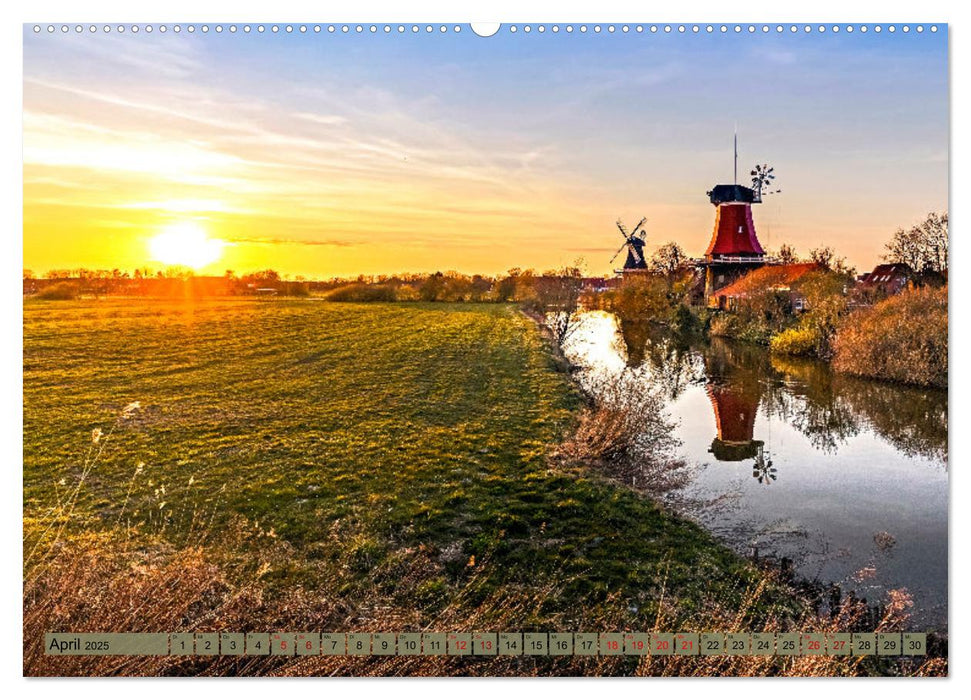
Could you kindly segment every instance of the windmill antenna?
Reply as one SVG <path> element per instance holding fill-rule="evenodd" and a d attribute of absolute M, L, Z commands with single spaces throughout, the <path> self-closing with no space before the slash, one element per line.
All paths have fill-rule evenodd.
<path fill-rule="evenodd" d="M 738 150 L 737 147 L 737 120 L 735 124 L 734 135 L 734 183 L 736 186 L 738 182 L 737 177 Z"/>

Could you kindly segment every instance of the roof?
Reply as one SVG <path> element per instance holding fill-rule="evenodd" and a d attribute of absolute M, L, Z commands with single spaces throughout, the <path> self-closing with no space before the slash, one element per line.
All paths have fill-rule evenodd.
<path fill-rule="evenodd" d="M 865 275 L 861 281 L 864 284 L 876 284 L 889 281 L 890 277 L 900 275 L 908 277 L 912 276 L 913 272 L 909 265 L 902 263 L 885 263 L 875 267 L 873 271 Z"/>
<path fill-rule="evenodd" d="M 716 296 L 737 297 L 745 296 L 753 292 L 774 288 L 789 288 L 808 273 L 823 269 L 818 263 L 809 262 L 780 265 L 769 265 L 754 270 L 735 282 L 715 292 Z"/>
<path fill-rule="evenodd" d="M 730 185 L 722 184 L 713 187 L 708 193 L 711 203 L 716 205 L 721 203 L 728 202 L 756 203 L 755 193 L 753 189 L 741 185 L 735 184 Z"/>

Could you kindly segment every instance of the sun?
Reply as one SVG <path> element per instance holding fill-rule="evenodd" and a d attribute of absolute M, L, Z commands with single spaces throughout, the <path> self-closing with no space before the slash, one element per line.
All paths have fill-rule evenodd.
<path fill-rule="evenodd" d="M 209 238 L 203 228 L 194 222 L 183 222 L 170 225 L 149 240 L 149 251 L 153 260 L 169 265 L 177 265 L 197 269 L 202 268 L 217 261 L 221 258 L 225 242 L 219 239 Z"/>

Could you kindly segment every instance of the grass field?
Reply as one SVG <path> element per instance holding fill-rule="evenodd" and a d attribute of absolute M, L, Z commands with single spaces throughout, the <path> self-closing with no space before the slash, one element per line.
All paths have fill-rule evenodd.
<path fill-rule="evenodd" d="M 104 300 L 68 302 L 27 302 L 24 306 L 24 456 L 26 578 L 68 542 L 97 540 L 145 563 L 157 553 L 202 548 L 206 561 L 219 568 L 227 590 L 259 580 L 261 601 L 242 618 L 248 629 L 280 629 L 299 622 L 345 629 L 425 629 L 442 623 L 486 629 L 656 629 L 693 629 L 712 619 L 711 608 L 746 611 L 731 623 L 742 629 L 768 617 L 795 619 L 800 603 L 778 592 L 755 590 L 763 576 L 692 523 L 676 518 L 642 496 L 581 468 L 559 469 L 548 456 L 568 431 L 581 401 L 530 320 L 506 305 L 337 304 L 308 300 L 174 302 Z M 202 613 L 213 603 L 205 594 L 166 624 L 187 630 L 217 628 L 233 616 Z M 331 612 L 305 618 L 287 611 L 294 591 L 301 591 L 303 604 Z M 106 623 L 51 613 L 65 628 Z M 166 632 L 134 614 L 119 624 Z M 62 506 L 83 477 L 75 508 L 68 514 Z M 272 615 L 264 611 L 272 600 L 285 601 Z M 638 660 L 611 661 L 621 671 Z"/>

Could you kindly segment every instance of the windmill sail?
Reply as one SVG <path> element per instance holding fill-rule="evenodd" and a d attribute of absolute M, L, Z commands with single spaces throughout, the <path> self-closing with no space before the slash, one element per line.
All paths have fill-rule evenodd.
<path fill-rule="evenodd" d="M 613 256 L 610 261 L 612 263 L 620 253 L 626 249 L 628 254 L 624 266 L 624 270 L 637 269 L 646 269 L 647 265 L 644 256 L 643 251 L 645 244 L 645 234 L 642 228 L 647 220 L 647 217 L 641 219 L 631 232 L 629 231 L 620 219 L 617 220 L 616 225 L 625 239 L 624 243 Z"/>

